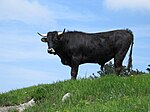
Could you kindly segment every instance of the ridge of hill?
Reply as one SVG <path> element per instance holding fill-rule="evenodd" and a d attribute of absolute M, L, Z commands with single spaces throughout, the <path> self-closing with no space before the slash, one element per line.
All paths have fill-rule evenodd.
<path fill-rule="evenodd" d="M 33 98 L 35 100 L 36 104 L 32 107 L 27 108 L 24 112 L 149 112 L 150 110 L 150 74 L 146 75 L 144 75 L 125 77 L 120 77 L 112 75 L 94 79 L 85 79 L 71 80 L 49 84 L 43 84 L 26 88 L 11 91 L 6 93 L 0 94 L 0 107 L 7 106 L 18 105 L 27 102 Z M 66 93 L 70 95 L 62 102 L 62 98 Z M 17 112 L 14 110 L 10 112 Z"/>

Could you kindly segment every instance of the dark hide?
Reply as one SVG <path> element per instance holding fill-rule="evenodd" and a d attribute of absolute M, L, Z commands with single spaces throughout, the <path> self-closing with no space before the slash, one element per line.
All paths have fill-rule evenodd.
<path fill-rule="evenodd" d="M 129 48 L 131 46 L 130 54 L 129 55 L 129 61 L 128 68 L 129 72 L 132 65 L 132 55 L 133 39 L 133 35 L 131 31 L 127 29 L 125 30 L 116 30 L 107 32 L 95 33 L 87 33 L 75 31 L 73 32 L 64 32 L 63 34 L 59 35 L 58 36 L 58 32 L 54 31 L 55 32 L 48 32 L 46 40 L 48 44 L 48 49 L 54 48 L 55 52 L 47 51 L 52 54 L 56 54 L 61 58 L 61 62 L 65 65 L 67 65 L 71 67 L 71 73 L 72 79 L 76 79 L 78 71 L 78 68 L 80 64 L 89 63 L 97 63 L 101 65 L 101 69 L 103 69 L 104 64 L 113 58 L 114 58 L 114 63 L 116 74 L 119 75 L 121 71 L 122 65 L 122 63 Z"/>

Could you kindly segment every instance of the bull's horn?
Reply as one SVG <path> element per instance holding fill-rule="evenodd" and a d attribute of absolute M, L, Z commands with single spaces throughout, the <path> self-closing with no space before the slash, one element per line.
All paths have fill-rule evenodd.
<path fill-rule="evenodd" d="M 63 34 L 63 32 L 58 32 L 58 36 L 59 35 Z"/>
<path fill-rule="evenodd" d="M 64 28 L 63 32 L 58 32 L 58 35 L 60 35 L 64 33 L 65 33 L 65 29 Z"/>
<path fill-rule="evenodd" d="M 41 34 L 37 32 L 37 34 L 43 37 L 47 37 L 47 34 Z"/>
<path fill-rule="evenodd" d="M 65 33 L 65 29 L 64 27 L 63 33 Z"/>

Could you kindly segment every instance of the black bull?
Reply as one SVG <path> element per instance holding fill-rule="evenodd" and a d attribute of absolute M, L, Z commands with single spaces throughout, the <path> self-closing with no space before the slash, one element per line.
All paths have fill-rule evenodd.
<path fill-rule="evenodd" d="M 67 65 L 71 67 L 71 77 L 72 79 L 76 79 L 78 72 L 78 68 L 80 64 L 89 63 L 97 63 L 101 65 L 101 69 L 103 69 L 104 64 L 113 58 L 114 58 L 114 65 L 116 73 L 118 76 L 120 74 L 122 67 L 122 63 L 125 57 L 130 46 L 131 46 L 130 52 L 129 54 L 128 69 L 129 73 L 132 66 L 132 54 L 133 40 L 133 36 L 132 31 L 128 29 L 124 30 L 116 30 L 107 32 L 93 33 L 87 33 L 75 31 L 71 32 L 65 32 L 65 28 L 62 34 L 56 31 L 50 32 L 49 31 L 46 35 L 38 34 L 43 37 L 40 41 L 48 43 L 48 53 L 52 54 L 56 54 L 61 58 L 61 62 L 65 65 Z"/>

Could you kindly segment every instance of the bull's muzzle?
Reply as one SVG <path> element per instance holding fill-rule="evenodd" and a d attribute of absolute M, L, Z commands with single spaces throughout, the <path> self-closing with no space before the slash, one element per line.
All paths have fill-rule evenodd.
<path fill-rule="evenodd" d="M 47 48 L 48 53 L 53 54 L 55 54 L 55 50 L 53 48 L 49 48 L 48 50 Z"/>

